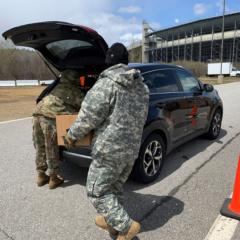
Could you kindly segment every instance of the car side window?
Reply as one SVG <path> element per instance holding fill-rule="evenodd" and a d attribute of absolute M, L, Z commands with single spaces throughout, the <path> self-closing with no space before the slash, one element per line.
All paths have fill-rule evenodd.
<path fill-rule="evenodd" d="M 179 88 L 177 84 L 177 80 L 172 70 L 160 70 L 158 71 L 151 72 L 143 75 L 145 84 L 147 85 L 151 93 L 156 93 L 175 92 L 179 92 Z"/>
<path fill-rule="evenodd" d="M 201 90 L 200 86 L 198 81 L 193 75 L 186 71 L 185 70 L 177 69 L 176 72 L 177 76 L 179 79 L 183 88 L 183 91 L 186 92 L 197 92 Z"/>

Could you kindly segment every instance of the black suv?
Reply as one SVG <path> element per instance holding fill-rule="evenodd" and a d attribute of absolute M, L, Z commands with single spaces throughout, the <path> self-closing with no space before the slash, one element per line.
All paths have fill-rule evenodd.
<path fill-rule="evenodd" d="M 129 67 L 139 69 L 144 77 L 144 80 L 150 90 L 150 98 L 148 118 L 144 128 L 139 156 L 135 163 L 132 174 L 133 178 L 144 183 L 148 183 L 156 179 L 159 175 L 166 155 L 174 148 L 196 137 L 204 134 L 210 139 L 217 139 L 221 130 L 221 126 L 223 111 L 223 107 L 222 102 L 217 92 L 212 85 L 207 84 L 203 84 L 188 71 L 179 66 L 160 64 L 130 64 Z M 45 22 L 26 25 L 11 29 L 3 34 L 4 38 L 11 38 L 16 45 L 34 48 L 40 52 L 45 58 L 50 63 L 60 71 L 67 69 L 75 69 L 87 76 L 97 76 L 104 68 L 104 64 L 105 54 L 108 48 L 107 44 L 99 34 L 90 28 L 61 22 Z M 68 150 L 61 148 L 62 157 L 72 161 L 83 167 L 88 167 L 91 162 L 91 150 L 86 148 L 82 149 Z"/>

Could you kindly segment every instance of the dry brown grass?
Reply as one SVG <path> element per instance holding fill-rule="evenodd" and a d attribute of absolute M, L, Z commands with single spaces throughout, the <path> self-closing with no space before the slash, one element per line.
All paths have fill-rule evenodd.
<path fill-rule="evenodd" d="M 191 71 L 194 75 L 198 77 L 203 76 L 205 76 L 207 72 L 207 63 L 191 61 L 176 61 L 171 64 L 173 64 L 182 66 L 187 69 Z"/>
<path fill-rule="evenodd" d="M 200 77 L 198 78 L 202 81 L 201 82 L 210 84 L 215 85 L 219 84 L 218 82 L 218 78 L 216 77 Z M 225 84 L 235 82 L 240 82 L 240 78 L 232 77 L 224 77 L 223 83 Z"/>
<path fill-rule="evenodd" d="M 36 98 L 44 88 L 45 87 L 39 86 L 35 86 L 37 87 L 1 87 L 0 90 L 0 121 L 4 121 L 9 120 L 26 117 L 30 117 L 35 106 L 35 100 Z"/>
<path fill-rule="evenodd" d="M 32 114 L 33 110 L 35 107 L 35 100 L 36 98 L 45 87 L 41 86 L 35 86 L 33 87 L 0 87 L 0 121 L 5 121 L 19 118 L 30 117 Z M 204 83 L 209 83 L 214 85 L 217 84 L 217 78 L 201 77 L 202 78 L 198 78 Z M 224 83 L 228 83 L 233 82 L 240 81 L 240 78 L 227 77 L 225 78 L 224 79 Z"/>

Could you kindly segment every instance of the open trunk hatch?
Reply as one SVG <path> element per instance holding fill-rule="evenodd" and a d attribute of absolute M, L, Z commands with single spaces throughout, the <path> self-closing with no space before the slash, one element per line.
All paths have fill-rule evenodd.
<path fill-rule="evenodd" d="M 49 62 L 60 71 L 67 69 L 83 70 L 90 69 L 97 71 L 104 68 L 105 56 L 108 46 L 104 39 L 94 30 L 83 26 L 62 22 L 43 22 L 39 23 L 34 23 L 13 28 L 3 33 L 3 37 L 6 39 L 11 39 L 15 45 L 32 48 L 40 52 L 45 58 Z"/>

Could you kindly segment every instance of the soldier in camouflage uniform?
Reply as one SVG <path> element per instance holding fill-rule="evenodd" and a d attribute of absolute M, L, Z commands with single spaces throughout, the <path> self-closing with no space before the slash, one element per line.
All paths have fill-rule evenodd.
<path fill-rule="evenodd" d="M 49 182 L 49 187 L 50 189 L 54 188 L 63 183 L 63 179 L 58 175 L 59 171 L 59 150 L 57 142 L 56 127 L 56 115 L 67 114 L 72 114 L 78 112 L 80 108 L 85 94 L 83 92 L 80 88 L 79 77 L 79 73 L 71 70 L 67 70 L 62 73 L 60 81 L 56 87 L 51 91 L 49 95 L 45 96 L 38 104 L 33 114 L 33 140 L 36 151 L 36 159 L 37 181 L 38 186 L 42 186 Z M 50 177 L 45 173 L 48 170 Z"/>
<path fill-rule="evenodd" d="M 143 79 L 139 71 L 134 69 L 129 69 L 127 65 L 128 61 L 128 54 L 126 48 L 121 44 L 116 43 L 108 50 L 106 61 L 109 65 L 114 65 L 103 72 L 95 84 L 87 94 L 84 100 L 76 121 L 71 127 L 66 137 L 66 142 L 69 146 L 73 145 L 75 141 L 82 138 L 92 130 L 94 130 L 94 137 L 92 145 L 92 156 L 93 160 L 90 167 L 87 180 L 87 194 L 90 200 L 100 215 L 96 217 L 95 221 L 98 226 L 110 232 L 111 234 L 118 235 L 118 240 L 132 239 L 140 230 L 140 224 L 132 220 L 123 207 L 123 186 L 130 174 L 136 158 L 137 158 L 140 146 L 143 127 L 147 117 L 148 109 L 149 92 L 147 86 L 143 83 Z"/>

